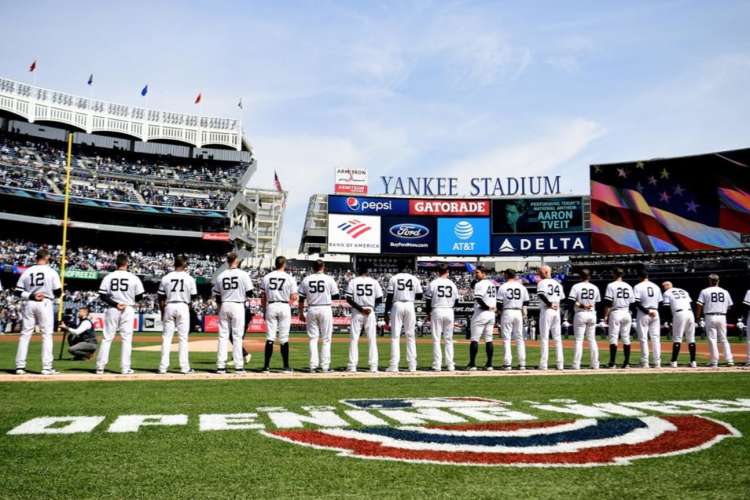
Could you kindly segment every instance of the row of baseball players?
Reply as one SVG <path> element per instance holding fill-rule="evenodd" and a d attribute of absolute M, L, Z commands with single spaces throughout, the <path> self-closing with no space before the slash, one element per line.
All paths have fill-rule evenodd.
<path fill-rule="evenodd" d="M 433 370 L 455 370 L 453 342 L 454 308 L 459 295 L 456 285 L 449 278 L 447 265 L 441 265 L 438 277 L 423 290 L 419 278 L 405 271 L 391 277 L 385 295 L 379 283 L 364 269 L 348 283 L 345 298 L 352 308 L 348 371 L 357 371 L 360 335 L 364 332 L 368 339 L 368 364 L 370 371 L 378 371 L 375 308 L 385 298 L 386 322 L 391 328 L 391 354 L 388 372 L 400 370 L 400 335 L 405 334 L 407 368 L 414 372 L 417 366 L 415 301 L 424 297 L 433 335 Z M 620 336 L 625 356 L 623 366 L 628 366 L 630 354 L 631 307 L 637 308 L 636 325 L 641 345 L 642 365 L 648 367 L 651 342 L 654 367 L 661 365 L 659 306 L 667 306 L 671 311 L 674 343 L 671 364 L 675 367 L 683 336 L 689 344 L 691 366 L 695 366 L 695 316 L 705 315 L 711 367 L 717 365 L 719 357 L 717 339 L 722 345 L 727 363 L 733 364 L 731 349 L 726 337 L 726 312 L 733 302 L 728 292 L 718 286 L 719 278 L 715 274 L 709 277 L 710 286 L 700 293 L 694 315 L 689 294 L 665 281 L 664 293 L 644 274 L 634 288 L 622 280 L 622 269 L 614 269 L 614 281 L 606 287 L 604 317 L 608 323 L 610 350 L 609 367 L 614 367 Z M 290 371 L 288 342 L 291 319 L 290 303 L 299 299 L 299 318 L 306 324 L 309 340 L 310 370 L 330 371 L 333 325 L 332 302 L 341 296 L 336 281 L 325 273 L 323 261 L 317 261 L 299 286 L 293 276 L 285 272 L 286 258 L 277 257 L 274 270 L 262 278 L 260 288 L 267 329 L 263 369 L 268 372 L 275 342 L 279 339 L 284 371 Z M 504 349 L 503 367 L 509 370 L 512 364 L 511 340 L 516 342 L 520 370 L 526 368 L 526 351 L 522 328 L 529 300 L 528 292 L 512 270 L 505 271 L 506 282 L 499 286 L 490 280 L 482 267 L 476 267 L 474 288 L 475 304 L 470 326 L 471 336 L 469 370 L 475 370 L 480 339 L 485 339 L 486 370 L 493 369 L 493 332 L 498 314 Z M 52 301 L 61 295 L 60 276 L 48 265 L 49 253 L 43 249 L 37 253 L 37 263 L 24 271 L 17 283 L 16 294 L 25 299 L 22 328 L 16 359 L 16 373 L 24 374 L 31 335 L 38 326 L 42 334 L 42 374 L 54 374 L 52 348 L 53 312 Z M 108 362 L 111 343 L 118 332 L 122 338 L 121 373 L 130 375 L 135 306 L 145 292 L 140 278 L 128 271 L 127 255 L 117 255 L 116 270 L 103 278 L 98 292 L 107 306 L 104 319 L 103 340 L 96 361 L 96 372 L 102 374 Z M 236 253 L 227 255 L 227 268 L 214 279 L 212 292 L 220 304 L 217 361 L 217 373 L 225 373 L 230 340 L 235 371 L 243 374 L 245 360 L 242 345 L 245 327 L 245 301 L 254 295 L 252 280 L 240 267 Z M 168 371 L 172 338 L 177 332 L 180 372 L 192 373 L 188 358 L 189 303 L 197 294 L 196 282 L 187 271 L 187 258 L 177 256 L 174 270 L 161 279 L 158 292 L 163 313 L 163 340 L 159 373 Z M 598 288 L 590 283 L 588 270 L 581 270 L 582 281 L 572 287 L 567 297 L 574 312 L 574 369 L 580 369 L 584 338 L 589 342 L 592 368 L 599 368 L 598 349 L 595 338 L 596 304 L 602 300 Z M 540 369 L 547 369 L 550 336 L 555 344 L 557 369 L 564 367 L 560 312 L 565 296 L 562 285 L 550 277 L 550 268 L 542 265 L 537 290 L 540 301 Z M 750 289 L 743 302 L 750 307 Z"/>

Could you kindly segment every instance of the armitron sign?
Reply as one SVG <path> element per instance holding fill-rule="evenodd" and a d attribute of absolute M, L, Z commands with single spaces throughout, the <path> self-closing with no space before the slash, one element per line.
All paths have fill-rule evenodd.
<path fill-rule="evenodd" d="M 368 173 L 367 169 L 353 168 L 337 168 L 335 176 L 335 193 L 348 194 L 368 194 Z"/>

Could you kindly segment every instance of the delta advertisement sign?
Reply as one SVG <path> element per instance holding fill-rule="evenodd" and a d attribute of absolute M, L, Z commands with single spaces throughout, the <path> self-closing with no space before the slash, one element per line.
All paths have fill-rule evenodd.
<path fill-rule="evenodd" d="M 500 255 L 518 256 L 541 255 L 562 255 L 590 253 L 590 234 L 584 230 L 582 197 L 565 197 L 529 199 L 420 199 L 329 195 L 328 251 L 332 253 L 437 255 L 444 256 L 477 256 Z"/>

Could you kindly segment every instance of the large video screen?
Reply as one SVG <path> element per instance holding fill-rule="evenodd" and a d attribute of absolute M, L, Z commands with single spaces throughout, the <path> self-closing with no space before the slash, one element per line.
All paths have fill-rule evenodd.
<path fill-rule="evenodd" d="M 439 256 L 540 255 L 564 255 L 590 252 L 590 234 L 583 231 L 582 197 L 515 199 L 418 199 L 363 196 L 328 195 L 328 251 L 332 253 Z"/>
<path fill-rule="evenodd" d="M 688 157 L 591 166 L 591 226 L 593 251 L 601 253 L 630 253 L 709 250 L 726 249 L 750 246 L 750 149 L 745 149 Z"/>

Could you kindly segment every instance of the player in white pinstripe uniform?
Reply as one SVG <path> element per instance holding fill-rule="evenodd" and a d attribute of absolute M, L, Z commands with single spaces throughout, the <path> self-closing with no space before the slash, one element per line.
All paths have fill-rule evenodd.
<path fill-rule="evenodd" d="M 559 371 L 564 369 L 564 354 L 561 335 L 561 319 L 560 304 L 566 298 L 562 286 L 557 280 L 551 278 L 551 267 L 544 265 L 539 268 L 538 274 L 541 279 L 537 284 L 537 295 L 540 301 L 539 322 L 540 352 L 540 370 L 546 370 L 548 366 L 549 348 L 549 341 L 550 335 L 555 344 L 556 356 L 556 366 Z"/>
<path fill-rule="evenodd" d="M 671 315 L 672 325 L 672 337 L 673 345 L 670 366 L 676 369 L 683 336 L 688 343 L 690 358 L 690 367 L 697 368 L 696 357 L 695 330 L 695 319 L 691 304 L 692 301 L 688 292 L 682 289 L 674 287 L 671 282 L 667 281 L 662 284 L 664 290 L 663 297 L 663 305 L 668 308 Z"/>
<path fill-rule="evenodd" d="M 262 298 L 262 305 L 265 311 L 265 317 L 267 329 L 264 357 L 264 364 L 263 371 L 269 372 L 274 343 L 277 338 L 279 339 L 283 365 L 283 371 L 288 373 L 292 371 L 289 361 L 289 335 L 291 320 L 291 311 L 290 302 L 296 301 L 298 297 L 298 287 L 295 278 L 285 271 L 286 257 L 278 256 L 275 260 L 275 270 L 265 275 L 261 280 Z"/>
<path fill-rule="evenodd" d="M 415 372 L 417 367 L 417 358 L 415 332 L 416 322 L 416 315 L 414 305 L 415 300 L 421 299 L 423 291 L 419 279 L 406 271 L 406 269 L 390 278 L 387 288 L 386 309 L 386 325 L 390 319 L 391 331 L 391 358 L 387 372 L 398 372 L 400 357 L 400 339 L 402 327 L 406 340 L 406 354 L 409 372 Z"/>
<path fill-rule="evenodd" d="M 242 376 L 245 372 L 242 345 L 245 323 L 245 300 L 253 294 L 253 285 L 248 273 L 239 268 L 239 260 L 236 253 L 232 252 L 227 255 L 227 263 L 229 267 L 220 273 L 214 280 L 212 292 L 220 306 L 219 315 L 219 330 L 217 356 L 217 374 L 225 374 L 226 370 L 228 343 L 230 335 L 232 336 L 232 350 L 235 373 Z"/>
<path fill-rule="evenodd" d="M 197 298 L 197 289 L 195 280 L 187 271 L 187 258 L 183 255 L 177 255 L 175 259 L 173 271 L 164 276 L 160 282 L 157 294 L 159 299 L 159 304 L 163 319 L 163 334 L 161 356 L 158 373 L 162 374 L 166 373 L 169 367 L 171 344 L 176 329 L 179 341 L 178 354 L 181 373 L 186 374 L 194 373 L 189 364 L 188 338 L 190 326 L 190 306 L 192 299 Z"/>
<path fill-rule="evenodd" d="M 54 317 L 53 300 L 61 294 L 62 290 L 59 276 L 56 271 L 49 267 L 49 252 L 45 249 L 39 249 L 36 255 L 36 264 L 25 270 L 20 277 L 16 285 L 15 294 L 25 300 L 22 311 L 22 329 L 18 339 L 18 347 L 16 359 L 16 373 L 20 375 L 24 374 L 27 360 L 30 340 L 36 326 L 40 328 L 42 339 L 42 375 L 53 375 L 58 373 L 53 367 L 53 339 Z"/>
<path fill-rule="evenodd" d="M 445 359 L 447 371 L 455 371 L 453 342 L 454 324 L 454 310 L 455 304 L 458 299 L 458 290 L 454 282 L 449 279 L 449 269 L 447 264 L 441 263 L 438 268 L 438 277 L 429 283 L 425 291 L 426 309 L 430 321 L 433 340 L 433 358 L 432 369 L 439 372 L 442 368 L 441 338 L 445 346 Z"/>
<path fill-rule="evenodd" d="M 608 331 L 610 356 L 608 366 L 613 369 L 616 365 L 616 359 L 619 338 L 622 336 L 624 356 L 623 368 L 628 368 L 631 350 L 631 336 L 632 318 L 630 309 L 635 300 L 632 287 L 623 281 L 624 270 L 616 267 L 613 271 L 614 281 L 608 284 L 604 298 L 605 304 L 604 319 L 608 324 Z"/>
<path fill-rule="evenodd" d="M 649 368 L 649 341 L 651 342 L 653 358 L 653 368 L 661 368 L 661 322 L 659 312 L 659 308 L 663 300 L 661 291 L 656 284 L 648 280 L 648 274 L 644 267 L 639 274 L 641 281 L 633 288 L 635 304 L 637 309 L 636 318 L 636 327 L 639 338 L 641 350 L 641 367 Z"/>
<path fill-rule="evenodd" d="M 356 373 L 359 357 L 359 339 L 364 328 L 368 341 L 368 363 L 370 372 L 374 373 L 378 371 L 378 355 L 375 307 L 381 303 L 384 295 L 381 285 L 373 278 L 369 277 L 368 269 L 364 266 L 357 277 L 349 281 L 346 292 L 346 299 L 352 309 L 351 324 L 351 338 L 347 371 Z"/>
<path fill-rule="evenodd" d="M 331 354 L 331 346 L 333 330 L 332 300 L 339 300 L 339 289 L 335 280 L 330 276 L 325 274 L 325 268 L 323 260 L 317 260 L 313 266 L 313 274 L 306 276 L 299 287 L 299 318 L 306 326 L 309 339 L 310 371 L 315 371 L 319 369 L 324 373 L 330 372 Z M 305 302 L 308 306 L 308 311 L 306 315 L 304 310 Z M 319 351 L 319 340 L 321 344 Z"/>
<path fill-rule="evenodd" d="M 710 355 L 709 367 L 718 367 L 719 353 L 717 342 L 722 344 L 725 358 L 728 366 L 734 366 L 732 351 L 726 335 L 727 327 L 727 311 L 734 305 L 730 293 L 719 286 L 719 275 L 711 274 L 708 278 L 710 286 L 701 291 L 697 300 L 696 317 L 704 315 L 706 336 L 708 340 Z"/>
<path fill-rule="evenodd" d="M 500 323 L 504 346 L 504 370 L 512 370 L 512 360 L 511 339 L 515 340 L 516 344 L 520 370 L 526 370 L 526 353 L 524 333 L 523 329 L 524 323 L 528 318 L 528 304 L 530 299 L 526 287 L 517 279 L 515 270 L 507 269 L 504 273 L 506 280 L 499 288 L 497 294 L 498 305 L 502 308 Z"/>

